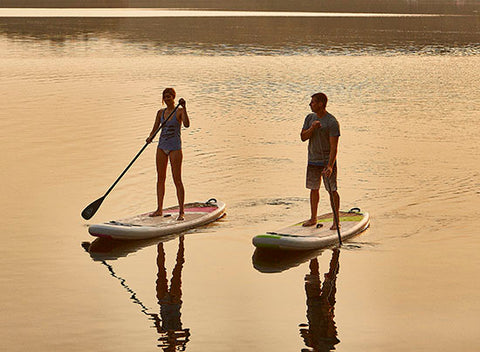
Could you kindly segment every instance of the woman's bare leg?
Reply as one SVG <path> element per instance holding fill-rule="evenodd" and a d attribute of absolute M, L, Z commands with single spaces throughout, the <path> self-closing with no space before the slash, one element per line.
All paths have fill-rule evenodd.
<path fill-rule="evenodd" d="M 173 179 L 176 189 L 177 196 L 179 208 L 179 215 L 178 220 L 184 220 L 184 206 L 185 192 L 182 180 L 182 167 L 183 155 L 182 150 L 177 150 L 176 151 L 172 151 L 169 155 L 172 173 Z"/>
<path fill-rule="evenodd" d="M 164 151 L 157 147 L 156 159 L 157 179 L 157 209 L 148 216 L 152 217 L 157 216 L 162 216 L 164 193 L 165 195 L 165 185 L 166 173 L 168 161 L 168 156 Z"/>

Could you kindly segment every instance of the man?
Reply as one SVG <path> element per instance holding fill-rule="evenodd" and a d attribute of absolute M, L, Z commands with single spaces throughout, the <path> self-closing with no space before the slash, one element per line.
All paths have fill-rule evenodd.
<path fill-rule="evenodd" d="M 322 176 L 324 179 L 325 187 L 329 193 L 334 205 L 337 220 L 339 217 L 338 215 L 340 199 L 337 190 L 337 171 L 336 160 L 338 144 L 340 133 L 339 124 L 335 117 L 326 111 L 326 107 L 328 99 L 326 95 L 322 93 L 315 93 L 311 98 L 310 107 L 313 113 L 306 116 L 301 133 L 301 140 L 304 141 L 308 140 L 308 161 L 306 181 L 306 186 L 310 191 L 310 197 L 311 215 L 310 219 L 303 223 L 303 226 L 312 226 L 317 224 L 317 210 L 320 197 L 319 192 Z M 334 222 L 330 230 L 335 230 L 341 225 Z"/>

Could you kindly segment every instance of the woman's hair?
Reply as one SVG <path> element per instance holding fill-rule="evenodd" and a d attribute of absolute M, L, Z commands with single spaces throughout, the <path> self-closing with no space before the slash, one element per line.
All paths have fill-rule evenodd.
<path fill-rule="evenodd" d="M 165 94 L 170 93 L 175 99 L 176 93 L 174 89 L 175 88 L 165 88 L 162 93 L 162 106 L 164 102 L 163 96 L 164 98 Z"/>

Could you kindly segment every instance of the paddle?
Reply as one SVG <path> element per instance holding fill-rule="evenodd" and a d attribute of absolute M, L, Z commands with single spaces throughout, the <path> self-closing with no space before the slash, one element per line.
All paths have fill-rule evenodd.
<path fill-rule="evenodd" d="M 93 217 L 93 216 L 97 211 L 107 196 L 113 189 L 120 180 L 137 159 L 150 143 L 146 142 L 145 144 L 121 174 L 104 195 L 90 204 L 82 211 L 81 216 L 87 220 Z M 153 135 L 152 140 L 155 136 L 163 127 L 170 118 L 173 115 L 180 105 L 180 102 L 158 128 Z"/>

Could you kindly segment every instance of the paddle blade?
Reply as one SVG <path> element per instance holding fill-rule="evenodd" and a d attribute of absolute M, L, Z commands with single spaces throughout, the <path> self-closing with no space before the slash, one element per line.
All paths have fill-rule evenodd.
<path fill-rule="evenodd" d="M 105 198 L 106 197 L 102 197 L 93 202 L 89 205 L 82 211 L 81 215 L 85 220 L 89 220 L 95 214 Z"/>

